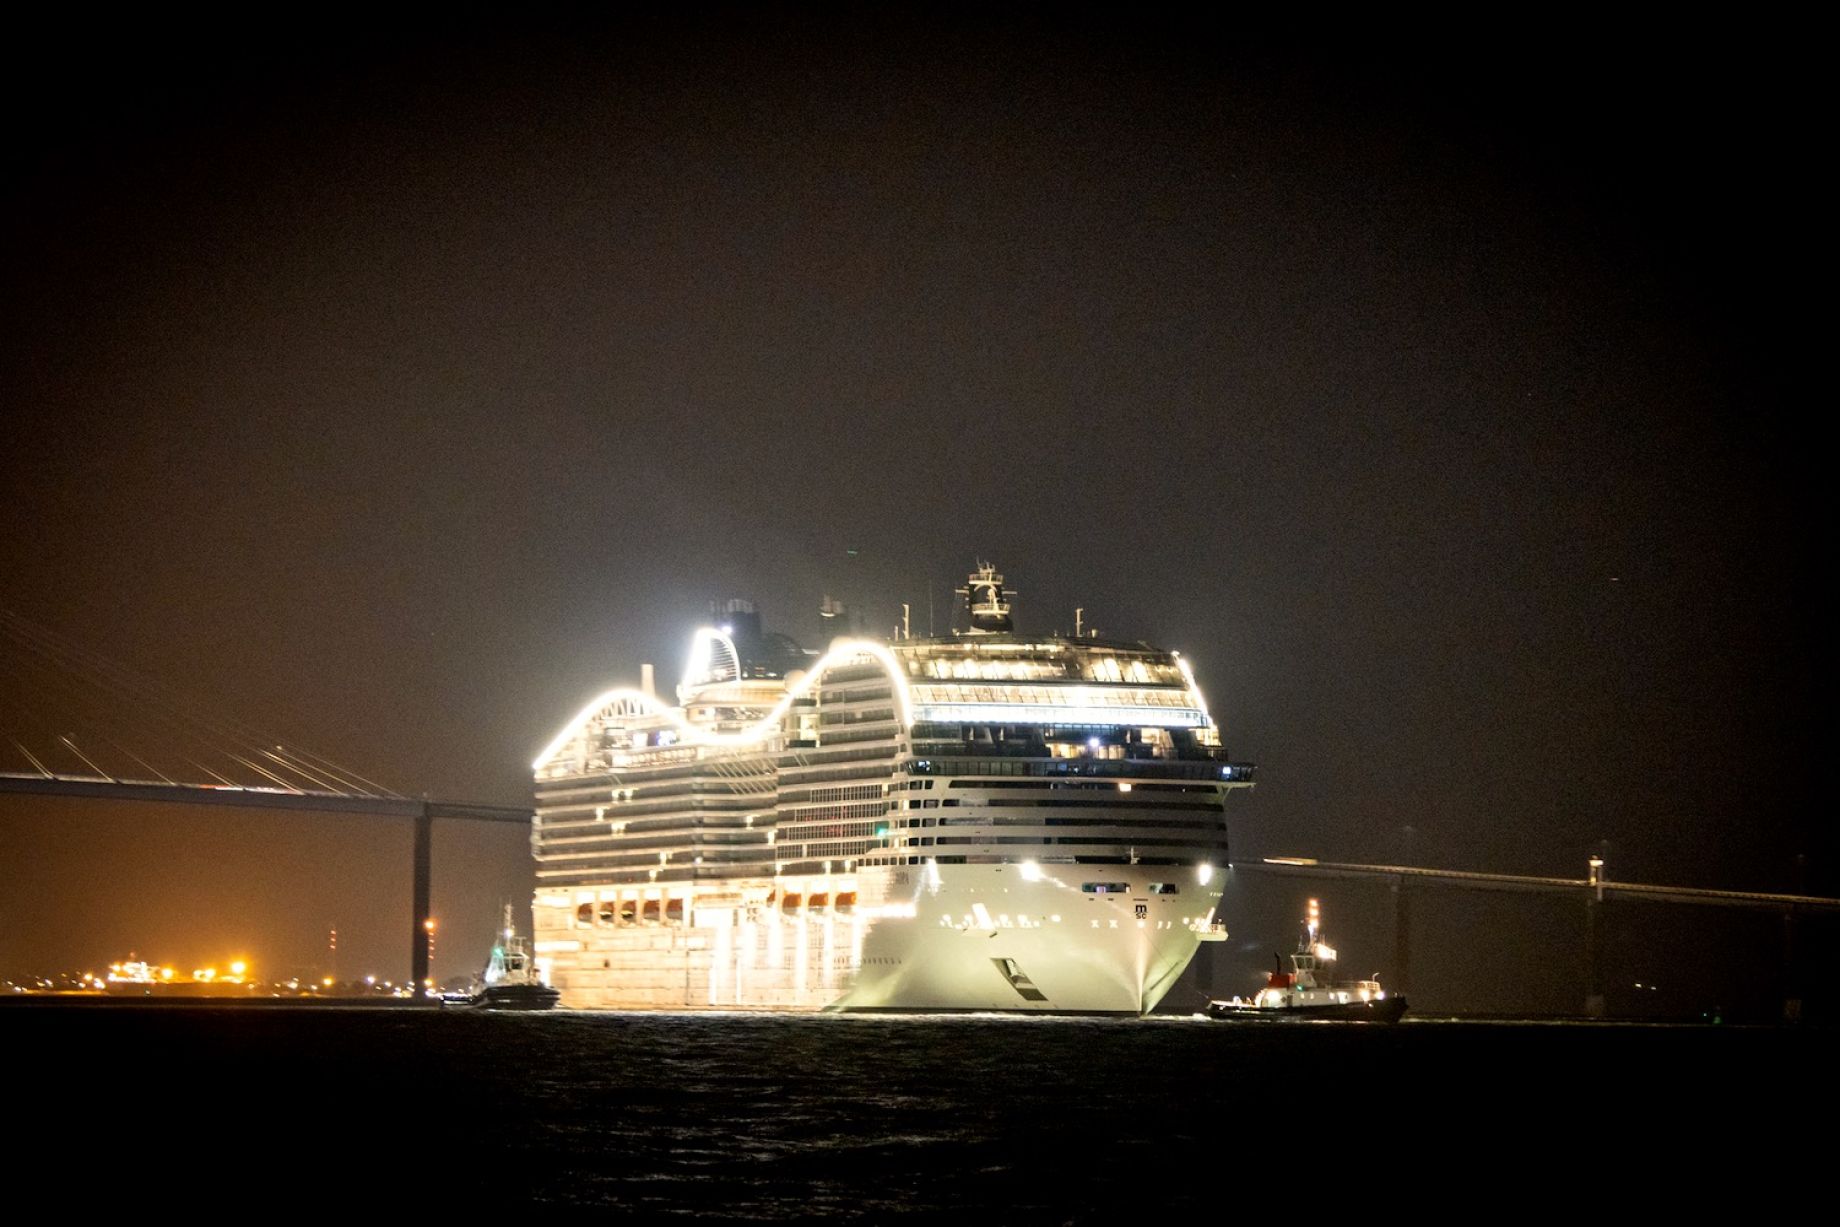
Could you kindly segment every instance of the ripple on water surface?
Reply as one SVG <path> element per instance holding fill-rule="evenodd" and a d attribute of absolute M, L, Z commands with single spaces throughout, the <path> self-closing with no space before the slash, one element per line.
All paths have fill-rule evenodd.
<path fill-rule="evenodd" d="M 1702 1155 L 1728 1171 L 1758 1134 L 1732 1127 L 1737 1114 L 1834 1069 L 1828 1033 L 1696 1028 L 1419 1025 L 1238 1026 L 1186 1020 L 559 1012 L 528 1015 L 389 1010 L 88 1009 L 0 1010 L 0 1035 L 15 1058 L 16 1103 L 33 1103 L 42 1158 L 66 1161 L 105 1136 L 116 1153 L 171 1174 L 174 1160 L 201 1174 L 239 1172 L 252 1190 L 323 1177 L 345 1190 L 375 1181 L 424 1191 L 442 1205 L 548 1202 L 733 1219 L 972 1217 L 972 1221 L 1102 1222 L 1124 1214 L 1229 1213 L 1309 1177 L 1392 1201 L 1414 1172 L 1465 1170 L 1560 1175 L 1573 1189 L 1635 1131 L 1681 1166 Z"/>

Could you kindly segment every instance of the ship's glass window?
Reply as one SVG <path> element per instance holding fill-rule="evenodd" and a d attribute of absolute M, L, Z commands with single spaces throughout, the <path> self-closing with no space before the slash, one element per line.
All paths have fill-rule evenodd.
<path fill-rule="evenodd" d="M 1100 894 L 1110 894 L 1129 893 L 1130 885 L 1124 882 L 1087 882 L 1082 885 L 1082 890 L 1087 893 Z"/>
<path fill-rule="evenodd" d="M 1150 894 L 1179 894 L 1179 886 L 1173 883 L 1149 883 L 1148 890 Z"/>
<path fill-rule="evenodd" d="M 584 903 L 577 908 L 576 917 L 577 926 L 588 927 L 593 924 L 593 903 Z"/>

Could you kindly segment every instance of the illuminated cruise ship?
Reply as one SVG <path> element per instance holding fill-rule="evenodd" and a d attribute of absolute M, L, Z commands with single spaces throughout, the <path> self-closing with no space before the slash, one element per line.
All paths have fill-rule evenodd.
<path fill-rule="evenodd" d="M 658 695 L 648 665 L 639 686 L 604 692 L 574 718 L 535 761 L 535 956 L 567 1007 L 583 1008 L 1047 1011 L 1140 1014 L 1155 1007 L 1204 942 L 1226 936 L 1215 916 L 1228 849 L 1224 808 L 1231 792 L 1251 785 L 1252 767 L 1229 761 L 1188 662 L 1178 653 L 1087 635 L 1023 635 L 1014 630 L 1004 579 L 986 564 L 961 588 L 970 629 L 944 637 L 840 638 L 820 655 L 763 629 L 751 604 L 731 601 L 716 610 L 720 625 L 697 630 L 676 704 Z"/>

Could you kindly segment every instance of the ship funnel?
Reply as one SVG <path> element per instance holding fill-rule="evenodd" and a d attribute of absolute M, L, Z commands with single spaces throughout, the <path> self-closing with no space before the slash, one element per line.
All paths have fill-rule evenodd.
<path fill-rule="evenodd" d="M 652 663 L 647 662 L 641 665 L 641 691 L 648 696 L 656 698 L 655 671 Z"/>
<path fill-rule="evenodd" d="M 957 594 L 965 597 L 972 633 L 1008 633 L 1014 628 L 1010 613 L 1009 593 L 1004 586 L 1004 577 L 990 564 L 981 562 L 968 578 L 965 586 L 957 589 Z"/>

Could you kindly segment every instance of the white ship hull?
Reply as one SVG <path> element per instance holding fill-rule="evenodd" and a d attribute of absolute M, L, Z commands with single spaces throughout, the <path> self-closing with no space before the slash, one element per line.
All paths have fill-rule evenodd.
<path fill-rule="evenodd" d="M 539 891 L 535 907 L 538 961 L 568 1007 L 612 1009 L 752 1009 L 878 1011 L 1008 1011 L 1137 1015 L 1153 1009 L 1188 964 L 1201 941 L 1220 936 L 1210 926 L 1221 891 L 1190 866 L 1022 865 L 1012 863 L 879 869 L 793 882 L 728 883 L 706 894 L 651 888 L 657 920 L 644 920 L 647 888 Z M 636 923 L 580 924 L 582 903 L 595 915 L 635 917 Z M 830 901 L 854 894 L 855 903 L 843 910 Z M 1098 892 L 1085 887 L 1102 883 L 1128 890 Z M 789 912 L 781 905 L 795 896 L 802 904 Z M 803 902 L 824 899 L 815 911 Z"/>

